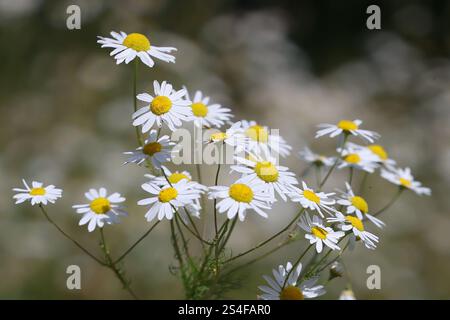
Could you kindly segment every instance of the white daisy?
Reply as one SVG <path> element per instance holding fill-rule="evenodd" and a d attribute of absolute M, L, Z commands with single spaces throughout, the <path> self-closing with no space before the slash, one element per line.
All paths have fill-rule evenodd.
<path fill-rule="evenodd" d="M 344 231 L 349 231 L 351 230 L 353 234 L 352 241 L 358 240 L 362 240 L 365 246 L 369 249 L 375 249 L 379 239 L 377 236 L 365 230 L 365 227 L 363 221 L 357 217 L 352 215 L 344 215 L 340 212 L 336 212 L 336 216 L 328 218 L 328 222 L 333 223 L 339 223 L 340 228 Z"/>
<path fill-rule="evenodd" d="M 123 30 L 119 33 L 113 31 L 110 33 L 113 38 L 98 36 L 97 43 L 101 44 L 103 48 L 111 48 L 115 49 L 109 54 L 116 59 L 117 64 L 124 62 L 127 64 L 137 57 L 145 64 L 150 67 L 153 67 L 154 63 L 152 57 L 157 58 L 163 61 L 175 63 L 175 57 L 167 53 L 178 50 L 176 48 L 170 47 L 157 47 L 151 44 L 149 40 L 145 35 L 138 33 L 132 33 L 127 35 Z"/>
<path fill-rule="evenodd" d="M 165 162 L 169 162 L 171 159 L 171 152 L 173 147 L 176 143 L 171 142 L 169 136 L 165 135 L 159 138 L 157 136 L 157 130 L 151 130 L 148 138 L 144 142 L 144 147 L 138 147 L 135 151 L 123 153 L 130 156 L 124 164 L 131 163 L 135 163 L 139 165 L 145 161 L 150 160 L 152 164 L 155 168 L 161 168 L 161 164 Z"/>
<path fill-rule="evenodd" d="M 342 154 L 342 159 L 338 166 L 338 169 L 349 167 L 353 167 L 353 168 L 371 173 L 373 173 L 375 169 L 379 167 L 378 157 L 369 150 L 367 148 L 363 149 L 359 148 L 353 148 L 347 145 L 344 150 L 338 149 L 338 152 Z"/>
<path fill-rule="evenodd" d="M 310 217 L 308 213 L 302 215 L 299 222 L 298 221 L 298 226 L 308 233 L 304 237 L 309 240 L 311 245 L 315 243 L 317 253 L 321 253 L 323 249 L 324 244 L 332 250 L 340 250 L 340 248 L 337 244 L 340 238 L 341 238 L 346 234 L 341 231 L 335 231 L 330 227 L 326 227 L 323 223 L 322 219 L 315 215 L 314 215 L 312 219 Z"/>
<path fill-rule="evenodd" d="M 164 122 L 170 130 L 174 131 L 182 125 L 182 121 L 188 121 L 191 114 L 191 110 L 188 106 L 192 103 L 182 97 L 186 94 L 185 88 L 178 91 L 174 90 L 171 84 L 164 81 L 160 84 L 155 79 L 154 84 L 154 97 L 147 93 L 142 93 L 137 95 L 138 100 L 148 103 L 147 105 L 134 112 L 132 117 L 134 126 L 138 126 L 142 125 L 142 132 L 144 133 L 150 130 L 155 123 L 160 128 Z"/>
<path fill-rule="evenodd" d="M 376 157 L 378 157 L 377 162 L 390 169 L 395 167 L 396 161 L 392 159 L 390 159 L 388 154 L 384 148 L 381 145 L 377 144 L 371 144 L 367 146 L 365 146 L 359 145 L 348 141 L 347 145 L 349 148 L 354 149 L 368 150 L 370 152 Z"/>
<path fill-rule="evenodd" d="M 328 135 L 331 137 L 335 137 L 341 135 L 341 134 L 348 135 L 360 136 L 365 139 L 371 143 L 372 143 L 381 136 L 377 133 L 372 131 L 359 129 L 361 128 L 358 127 L 362 124 L 361 120 L 342 120 L 335 124 L 319 124 L 317 127 L 322 128 L 316 132 L 316 138 L 326 135 Z"/>
<path fill-rule="evenodd" d="M 210 104 L 210 97 L 204 96 L 201 91 L 196 91 L 193 100 L 190 99 L 188 91 L 186 96 L 189 101 L 192 101 L 190 106 L 192 111 L 191 119 L 197 127 L 221 127 L 224 123 L 229 121 L 233 116 L 230 112 L 232 110 L 223 107 L 219 104 Z"/>
<path fill-rule="evenodd" d="M 292 265 L 289 261 L 286 266 L 280 265 L 277 269 L 273 269 L 273 278 L 268 276 L 263 276 L 269 286 L 265 285 L 258 287 L 264 293 L 259 297 L 264 300 L 302 300 L 306 298 L 314 298 L 319 296 L 325 294 L 325 288 L 321 285 L 316 285 L 318 278 L 314 277 L 299 283 L 299 279 L 303 264 L 299 263 L 295 270 L 291 273 Z M 286 282 L 286 278 L 290 272 L 288 280 Z"/>
<path fill-rule="evenodd" d="M 242 126 L 245 135 L 248 139 L 247 151 L 259 155 L 263 156 L 274 155 L 271 153 L 279 154 L 283 157 L 289 156 L 292 147 L 287 144 L 285 140 L 281 136 L 270 133 L 269 128 L 258 124 L 254 121 L 250 121 L 242 120 Z"/>
<path fill-rule="evenodd" d="M 221 213 L 227 212 L 228 219 L 233 219 L 238 213 L 239 220 L 244 222 L 247 210 L 253 210 L 262 217 L 267 218 L 267 214 L 261 209 L 271 209 L 269 204 L 275 200 L 270 197 L 271 196 L 264 193 L 265 187 L 263 183 L 251 182 L 245 183 L 239 180 L 228 187 L 226 186 L 213 186 L 209 188 L 209 199 L 223 199 L 218 201 L 216 205 L 217 210 Z"/>
<path fill-rule="evenodd" d="M 350 185 L 346 181 L 346 192 L 343 192 L 340 198 L 337 202 L 339 204 L 346 207 L 346 214 L 355 214 L 360 220 L 364 220 L 365 217 L 377 226 L 377 227 L 381 228 L 386 225 L 384 222 L 369 213 L 369 207 L 367 201 L 363 197 L 355 195 Z"/>
<path fill-rule="evenodd" d="M 295 202 L 299 202 L 302 206 L 304 208 L 318 211 L 322 218 L 324 216 L 322 210 L 330 214 L 336 212 L 336 209 L 332 207 L 335 203 L 335 200 L 329 198 L 335 194 L 335 193 L 316 192 L 312 189 L 308 187 L 304 181 L 302 181 L 303 190 L 296 187 L 292 188 L 294 189 L 289 194 L 291 201 Z"/>
<path fill-rule="evenodd" d="M 227 145 L 234 148 L 235 153 L 240 153 L 238 152 L 244 151 L 247 144 L 248 138 L 244 135 L 244 131 L 242 128 L 242 123 L 239 121 L 229 126 L 231 127 L 223 131 L 213 131 L 213 133 L 210 133 L 205 140 L 206 143 L 223 144 Z"/>
<path fill-rule="evenodd" d="M 328 157 L 314 153 L 308 147 L 304 147 L 299 153 L 300 158 L 307 162 L 307 163 L 314 164 L 318 166 L 326 166 L 328 167 L 333 165 L 335 161 L 335 157 Z"/>
<path fill-rule="evenodd" d="M 256 181 L 264 184 L 265 188 L 264 192 L 270 194 L 271 198 L 275 198 L 275 191 L 285 202 L 287 199 L 286 194 L 292 190 L 294 185 L 298 184 L 295 174 L 289 171 L 289 168 L 277 165 L 274 158 L 267 158 L 268 160 L 261 157 L 250 155 L 248 158 L 236 157 L 237 165 L 231 166 L 231 170 L 243 174 L 243 178 L 239 179 L 243 182 L 249 182 Z"/>
<path fill-rule="evenodd" d="M 82 225 L 88 224 L 88 231 L 90 232 L 94 231 L 96 227 L 102 228 L 106 222 L 106 224 L 119 223 L 119 216 L 126 216 L 127 214 L 123 207 L 119 203 L 125 202 L 125 198 L 118 193 L 114 193 L 108 196 L 106 188 L 100 188 L 99 190 L 91 189 L 85 193 L 85 197 L 91 202 L 87 204 L 74 205 L 72 206 L 78 214 L 83 214 L 83 215 L 79 223 L 80 227 Z"/>
<path fill-rule="evenodd" d="M 183 213 L 179 208 L 193 205 L 195 200 L 199 199 L 201 195 L 201 191 L 197 189 L 192 188 L 187 179 L 183 179 L 178 182 L 171 185 L 166 185 L 160 186 L 153 180 L 143 184 L 142 188 L 146 191 L 151 194 L 151 198 L 146 198 L 138 201 L 138 205 L 149 206 L 149 209 L 145 216 L 149 222 L 156 218 L 159 220 L 166 219 L 171 220 L 177 211 L 181 216 Z"/>
<path fill-rule="evenodd" d="M 12 188 L 13 191 L 18 192 L 12 198 L 16 200 L 15 204 L 19 204 L 24 202 L 29 199 L 32 205 L 37 204 L 41 204 L 46 205 L 50 203 L 54 204 L 57 199 L 62 197 L 62 189 L 57 189 L 54 185 L 44 186 L 42 182 L 33 181 L 30 188 L 24 179 L 22 179 L 25 189 L 21 188 Z"/>
<path fill-rule="evenodd" d="M 431 189 L 426 187 L 422 186 L 421 182 L 415 181 L 413 176 L 412 176 L 410 168 L 406 167 L 408 168 L 402 169 L 400 168 L 387 171 L 389 170 L 381 169 L 381 176 L 392 183 L 397 185 L 402 188 L 409 189 L 413 191 L 419 195 L 431 195 Z"/>

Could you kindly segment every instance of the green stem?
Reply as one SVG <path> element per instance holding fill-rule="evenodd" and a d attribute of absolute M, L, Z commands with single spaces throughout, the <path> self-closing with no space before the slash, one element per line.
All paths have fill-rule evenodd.
<path fill-rule="evenodd" d="M 349 167 L 349 184 L 351 187 L 352 183 L 354 174 L 354 169 L 353 167 Z"/>
<path fill-rule="evenodd" d="M 312 244 L 310 244 L 299 257 L 286 276 L 284 283 L 282 288 L 284 289 L 287 283 L 290 276 L 305 255 L 312 246 Z"/>
<path fill-rule="evenodd" d="M 380 214 L 392 206 L 395 202 L 400 196 L 405 188 L 399 187 L 398 191 L 390 201 L 381 209 L 372 215 L 375 216 L 376 216 Z"/>
<path fill-rule="evenodd" d="M 342 155 L 346 141 L 349 135 L 345 134 L 344 138 L 340 147 L 342 148 L 341 152 L 337 158 L 336 156 L 336 159 L 332 166 L 329 170 L 326 175 L 322 181 L 319 186 L 319 190 L 322 188 L 339 162 L 339 161 L 342 156 Z M 338 147 L 339 149 L 339 146 Z"/>
<path fill-rule="evenodd" d="M 137 85 L 138 69 L 139 59 L 134 59 L 134 63 L 133 82 L 133 102 L 134 112 L 138 111 L 137 110 Z M 140 146 L 143 146 L 143 141 L 138 126 L 135 127 L 135 128 L 137 140 Z"/>
<path fill-rule="evenodd" d="M 217 199 L 214 199 L 214 220 L 215 234 L 217 239 L 218 234 L 218 230 L 217 213 L 217 209 L 216 207 Z M 217 169 L 215 179 L 215 186 L 219 185 L 218 184 L 218 181 L 220 172 L 221 164 L 220 165 L 220 160 L 219 158 L 219 163 Z"/>

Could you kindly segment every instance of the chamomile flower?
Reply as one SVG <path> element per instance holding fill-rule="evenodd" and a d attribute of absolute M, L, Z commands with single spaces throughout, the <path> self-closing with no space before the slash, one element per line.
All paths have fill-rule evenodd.
<path fill-rule="evenodd" d="M 201 191 L 192 187 L 186 179 L 183 179 L 178 182 L 170 185 L 158 185 L 154 180 L 143 184 L 142 188 L 152 196 L 138 201 L 138 205 L 148 206 L 149 208 L 145 216 L 149 222 L 156 218 L 159 220 L 163 220 L 165 218 L 169 220 L 173 219 L 175 213 L 184 214 L 178 209 L 194 204 L 194 201 L 201 197 Z"/>
<path fill-rule="evenodd" d="M 112 31 L 111 34 L 112 38 L 98 36 L 98 40 L 97 43 L 101 44 L 101 48 L 112 48 L 110 55 L 115 57 L 117 65 L 123 62 L 127 64 L 136 58 L 138 58 L 145 64 L 150 67 L 153 67 L 154 63 L 153 57 L 166 62 L 170 62 L 175 63 L 175 57 L 169 54 L 169 53 L 178 49 L 171 47 L 157 47 L 151 44 L 149 39 L 145 35 L 138 33 L 127 34 L 122 31 L 119 33 Z"/>
<path fill-rule="evenodd" d="M 346 289 L 342 291 L 339 297 L 339 300 L 356 300 L 354 293 L 351 289 Z"/>
<path fill-rule="evenodd" d="M 239 120 L 238 122 L 232 124 L 229 128 L 224 131 L 217 131 L 215 130 L 211 133 L 207 131 L 207 136 L 205 140 L 206 143 L 220 144 L 224 144 L 234 148 L 235 153 L 238 153 L 244 150 L 247 144 L 248 138 L 244 135 L 244 131 L 242 128 L 242 124 Z"/>
<path fill-rule="evenodd" d="M 99 190 L 91 189 L 85 193 L 85 196 L 90 202 L 86 204 L 74 205 L 72 206 L 78 214 L 82 214 L 83 215 L 79 223 L 80 227 L 82 225 L 88 224 L 88 231 L 90 232 L 94 231 L 96 227 L 102 228 L 106 222 L 106 224 L 119 223 L 119 216 L 126 216 L 127 214 L 123 207 L 120 203 L 124 202 L 125 198 L 118 193 L 114 193 L 108 196 L 106 188 L 100 188 Z"/>
<path fill-rule="evenodd" d="M 392 183 L 397 185 L 405 189 L 409 189 L 413 191 L 419 195 L 431 195 L 431 189 L 426 187 L 422 186 L 421 182 L 415 181 L 413 176 L 412 176 L 410 168 L 404 168 L 406 169 L 399 168 L 391 170 L 387 170 L 383 169 L 381 171 L 381 176 Z"/>
<path fill-rule="evenodd" d="M 288 145 L 284 139 L 280 135 L 272 134 L 269 130 L 269 128 L 258 124 L 254 121 L 250 121 L 242 120 L 242 126 L 245 135 L 248 139 L 247 151 L 255 154 L 264 156 L 273 155 L 272 153 L 279 154 L 283 157 L 288 156 L 292 147 Z"/>
<path fill-rule="evenodd" d="M 204 96 L 201 91 L 196 91 L 193 100 L 190 99 L 188 91 L 186 95 L 187 99 L 192 102 L 190 106 L 191 108 L 192 114 L 190 118 L 194 123 L 198 127 L 221 127 L 226 122 L 227 122 L 233 117 L 231 113 L 229 108 L 223 108 L 220 104 L 214 103 L 210 104 L 210 97 Z"/>
<path fill-rule="evenodd" d="M 237 214 L 240 221 L 244 221 L 246 216 L 247 210 L 253 210 L 262 217 L 267 218 L 267 214 L 261 209 L 269 209 L 271 208 L 269 204 L 275 200 L 270 197 L 271 196 L 264 193 L 265 187 L 263 183 L 251 182 L 243 182 L 239 180 L 229 186 L 214 186 L 210 187 L 209 196 L 208 194 L 209 199 L 220 199 L 216 205 L 216 207 L 220 214 L 226 212 L 228 219 L 233 219 Z"/>
<path fill-rule="evenodd" d="M 299 153 L 300 158 L 307 162 L 307 163 L 314 164 L 318 166 L 326 166 L 328 167 L 333 165 L 335 161 L 335 157 L 328 157 L 314 153 L 308 147 L 304 147 Z"/>
<path fill-rule="evenodd" d="M 256 181 L 264 184 L 265 188 L 264 192 L 270 194 L 271 198 L 275 198 L 275 192 L 285 201 L 287 200 L 286 194 L 289 193 L 294 185 L 298 184 L 295 174 L 289 171 L 289 168 L 277 165 L 274 158 L 267 158 L 267 159 L 260 157 L 251 155 L 248 158 L 236 157 L 237 165 L 231 166 L 232 171 L 236 171 L 244 175 L 240 180 L 243 182 L 249 182 Z"/>
<path fill-rule="evenodd" d="M 302 189 L 295 187 L 293 189 L 289 194 L 291 201 L 300 203 L 304 209 L 316 210 L 319 213 L 321 217 L 324 217 L 323 212 L 324 211 L 330 214 L 336 212 L 336 210 L 333 206 L 336 200 L 329 198 L 336 193 L 315 192 L 313 189 L 308 187 L 306 183 L 302 181 Z"/>
<path fill-rule="evenodd" d="M 324 244 L 332 250 L 340 250 L 340 248 L 337 244 L 340 238 L 341 238 L 346 234 L 341 231 L 335 231 L 330 227 L 326 227 L 323 223 L 322 219 L 315 215 L 311 218 L 308 213 L 302 215 L 298 224 L 300 228 L 307 232 L 305 238 L 309 240 L 310 244 L 315 244 L 316 249 L 317 253 L 321 253 L 323 249 Z"/>
<path fill-rule="evenodd" d="M 377 133 L 372 131 L 359 129 L 362 121 L 357 119 L 352 121 L 350 120 L 342 120 L 337 123 L 339 124 L 319 124 L 318 127 L 320 128 L 317 132 L 315 137 L 318 138 L 325 135 L 329 135 L 330 137 L 334 137 L 339 136 L 344 134 L 349 135 L 359 136 L 368 141 L 372 143 L 381 136 Z"/>
<path fill-rule="evenodd" d="M 367 201 L 363 197 L 355 195 L 350 185 L 346 181 L 346 192 L 343 192 L 340 198 L 337 202 L 339 204 L 346 207 L 346 214 L 355 214 L 360 220 L 364 220 L 366 218 L 376 225 L 377 227 L 382 228 L 385 224 L 384 222 L 369 213 L 369 207 Z"/>
<path fill-rule="evenodd" d="M 377 156 L 367 149 L 356 148 L 352 148 L 347 146 L 344 150 L 338 150 L 342 154 L 342 159 L 338 166 L 338 169 L 349 167 L 353 167 L 353 168 L 371 173 L 375 172 L 374 171 L 379 165 Z"/>
<path fill-rule="evenodd" d="M 39 204 L 46 205 L 50 203 L 54 204 L 57 199 L 62 197 L 62 189 L 57 189 L 54 185 L 44 186 L 42 182 L 33 181 L 30 188 L 26 181 L 22 179 L 25 188 L 13 188 L 13 191 L 18 192 L 12 198 L 16 200 L 15 204 L 19 204 L 24 202 L 30 199 L 31 205 Z"/>
<path fill-rule="evenodd" d="M 171 160 L 171 152 L 173 147 L 176 143 L 171 142 L 169 136 L 165 135 L 158 138 L 156 130 L 151 130 L 148 139 L 144 140 L 144 145 L 131 152 L 125 152 L 123 153 L 131 156 L 126 160 L 124 164 L 131 163 L 135 163 L 139 165 L 143 163 L 144 161 L 149 160 L 155 168 L 161 168 L 161 164 L 167 162 Z"/>
<path fill-rule="evenodd" d="M 191 114 L 191 110 L 188 106 L 192 103 L 188 100 L 182 98 L 187 94 L 185 88 L 178 91 L 174 90 L 171 84 L 164 81 L 160 84 L 155 79 L 154 84 L 154 96 L 147 93 L 142 93 L 137 95 L 137 99 L 148 104 L 132 114 L 133 122 L 133 126 L 138 126 L 142 125 L 142 133 L 149 131 L 155 123 L 160 128 L 164 122 L 168 126 L 170 130 L 174 131 L 182 125 L 182 121 L 188 121 Z"/>
<path fill-rule="evenodd" d="M 378 158 L 377 161 L 380 164 L 389 169 L 394 168 L 396 161 L 390 158 L 388 154 L 385 149 L 381 145 L 377 144 L 371 144 L 367 146 L 365 146 L 359 145 L 348 141 L 347 146 L 350 148 L 355 150 L 358 149 L 363 150 L 367 150 L 373 154 L 374 156 Z"/>
<path fill-rule="evenodd" d="M 335 223 L 339 223 L 341 230 L 346 231 L 352 231 L 353 236 L 351 241 L 359 240 L 363 241 L 364 245 L 369 249 L 375 249 L 379 239 L 377 236 L 365 230 L 365 227 L 363 221 L 357 217 L 352 215 L 344 215 L 338 211 L 335 217 L 327 218 L 328 222 Z"/>
<path fill-rule="evenodd" d="M 305 281 L 299 283 L 299 279 L 302 268 L 302 263 L 298 264 L 294 271 L 290 272 L 293 267 L 291 263 L 287 262 L 286 266 L 280 265 L 277 269 L 273 269 L 273 278 L 265 275 L 263 277 L 269 285 L 259 286 L 259 289 L 264 293 L 259 297 L 264 300 L 302 300 L 306 298 L 314 298 L 324 294 L 325 292 L 323 285 L 315 285 L 318 279 L 317 277 L 313 277 Z M 288 281 L 285 280 L 289 273 Z"/>

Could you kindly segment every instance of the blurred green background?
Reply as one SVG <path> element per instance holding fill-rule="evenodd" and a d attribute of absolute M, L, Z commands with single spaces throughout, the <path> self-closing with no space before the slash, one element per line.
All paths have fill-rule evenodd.
<path fill-rule="evenodd" d="M 237 119 L 257 120 L 280 131 L 296 152 L 306 144 L 325 154 L 333 151 L 334 141 L 328 137 L 314 142 L 315 124 L 357 118 L 364 120 L 364 127 L 382 133 L 381 142 L 401 166 L 410 166 L 417 179 L 433 189 L 433 197 L 419 197 L 409 191 L 382 217 L 388 226 L 380 233 L 381 241 L 376 252 L 360 248 L 343 255 L 356 296 L 361 299 L 446 299 L 450 297 L 450 200 L 448 196 L 450 171 L 450 1 L 379 1 L 382 12 L 382 30 L 372 32 L 366 28 L 366 7 L 374 1 L 181 1 L 169 0 L 87 1 L 0 0 L 0 173 L 0 298 L 51 299 L 128 298 L 111 272 L 98 266 L 62 237 L 45 221 L 37 208 L 13 205 L 11 187 L 21 186 L 21 177 L 55 184 L 64 189 L 64 198 L 48 209 L 53 218 L 86 246 L 98 253 L 98 235 L 77 226 L 79 219 L 70 205 L 84 202 L 83 192 L 89 188 L 105 186 L 126 195 L 130 215 L 122 224 L 106 228 L 113 254 L 117 255 L 149 227 L 144 218 L 145 210 L 135 204 L 144 195 L 139 185 L 144 181 L 142 169 L 132 165 L 122 166 L 124 152 L 136 146 L 131 120 L 132 66 L 117 66 L 106 50 L 96 44 L 96 35 L 107 36 L 111 30 L 144 33 L 155 45 L 178 47 L 176 65 L 157 62 L 155 69 L 140 69 L 139 91 L 150 90 L 153 79 L 170 81 L 177 87 L 187 85 L 190 90 L 202 89 L 216 101 L 232 108 Z M 136 290 L 142 297 L 152 299 L 183 298 L 182 289 L 168 267 L 174 260 L 168 237 L 169 225 L 164 223 L 129 256 L 125 266 Z M 250 247 L 282 226 L 296 210 L 292 204 L 277 203 L 268 221 L 252 216 L 239 226 L 231 241 L 233 251 L 238 252 Z M 293 245 L 246 270 L 241 289 L 228 293 L 230 298 L 255 298 L 262 274 L 269 274 L 276 265 L 297 258 L 300 247 Z M 368 180 L 369 206 L 381 208 L 395 192 L 395 188 L 374 175 Z M 82 291 L 66 290 L 66 267 L 73 263 L 82 268 Z M 366 267 L 372 264 L 380 265 L 382 273 L 382 289 L 370 291 L 366 287 Z M 66 9 L 71 3 L 81 6 L 81 30 L 67 30 Z M 346 279 L 330 282 L 326 298 L 335 300 L 346 284 Z M 306 166 L 294 154 L 284 163 L 299 174 Z M 213 168 L 205 168 L 206 184 L 212 185 Z M 331 182 L 337 187 L 345 176 L 343 171 Z"/>

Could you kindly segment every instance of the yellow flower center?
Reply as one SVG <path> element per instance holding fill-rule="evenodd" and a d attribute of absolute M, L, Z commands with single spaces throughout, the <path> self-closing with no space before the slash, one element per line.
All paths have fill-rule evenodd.
<path fill-rule="evenodd" d="M 161 115 L 166 113 L 171 109 L 172 105 L 172 101 L 166 96 L 157 96 L 151 101 L 150 106 L 150 111 L 156 115 Z"/>
<path fill-rule="evenodd" d="M 412 182 L 409 180 L 404 178 L 400 178 L 399 181 L 401 185 L 402 186 L 408 188 L 410 188 Z"/>
<path fill-rule="evenodd" d="M 364 198 L 363 198 L 359 196 L 355 196 L 351 198 L 351 202 L 353 206 L 360 210 L 361 212 L 366 213 L 368 212 L 368 205 Z"/>
<path fill-rule="evenodd" d="M 361 157 L 357 154 L 349 154 L 345 156 L 344 160 L 349 163 L 353 164 L 357 164 L 361 161 Z"/>
<path fill-rule="evenodd" d="M 310 190 L 304 190 L 303 193 L 303 195 L 306 199 L 316 203 L 317 204 L 321 203 L 320 202 L 320 197 L 316 195 L 317 194 Z"/>
<path fill-rule="evenodd" d="M 233 199 L 238 202 L 241 202 L 250 203 L 253 199 L 254 194 L 251 188 L 244 184 L 232 184 L 229 189 L 229 196 Z"/>
<path fill-rule="evenodd" d="M 191 105 L 192 110 L 193 114 L 197 117 L 206 117 L 206 116 L 208 113 L 208 109 L 206 105 L 200 102 L 196 102 Z"/>
<path fill-rule="evenodd" d="M 347 217 L 346 215 L 346 220 L 351 223 L 353 227 L 362 232 L 363 230 L 364 232 L 364 226 L 362 221 L 358 218 L 357 217 L 348 215 Z"/>
<path fill-rule="evenodd" d="M 267 130 L 263 127 L 259 125 L 254 125 L 250 127 L 245 131 L 246 136 L 251 139 L 258 142 L 266 143 L 268 140 L 269 135 Z"/>
<path fill-rule="evenodd" d="M 276 182 L 278 179 L 279 173 L 275 165 L 268 161 L 264 161 L 262 162 L 257 162 L 254 169 L 255 172 L 259 178 L 266 182 Z"/>
<path fill-rule="evenodd" d="M 227 134 L 224 132 L 219 132 L 211 134 L 210 139 L 210 140 L 215 142 L 222 141 L 226 139 L 227 139 Z"/>
<path fill-rule="evenodd" d="M 367 147 L 382 160 L 386 160 L 388 159 L 388 155 L 384 148 L 382 146 L 378 145 L 371 145 Z"/>
<path fill-rule="evenodd" d="M 150 142 L 144 146 L 142 152 L 147 155 L 150 156 L 152 156 L 157 153 L 161 151 L 162 147 L 160 143 L 156 142 Z"/>
<path fill-rule="evenodd" d="M 42 196 L 46 194 L 46 190 L 44 188 L 40 187 L 36 188 L 32 188 L 29 192 L 30 195 L 35 196 Z"/>
<path fill-rule="evenodd" d="M 93 212 L 97 214 L 104 214 L 111 210 L 111 205 L 109 200 L 103 197 L 100 197 L 95 199 L 90 203 L 90 207 Z"/>
<path fill-rule="evenodd" d="M 302 292 L 299 287 L 293 286 L 288 286 L 282 290 L 279 296 L 280 300 L 304 300 L 304 296 Z"/>
<path fill-rule="evenodd" d="M 326 239 L 328 232 L 322 228 L 317 226 L 315 226 L 311 228 L 311 230 L 312 234 L 318 238 L 322 239 L 322 240 Z"/>
<path fill-rule="evenodd" d="M 189 177 L 186 175 L 182 173 L 174 172 L 176 173 L 171 174 L 168 178 L 168 179 L 171 184 L 175 184 L 184 179 L 190 181 Z"/>
<path fill-rule="evenodd" d="M 178 192 L 175 188 L 171 187 L 167 187 L 169 188 L 164 189 L 159 192 L 159 194 L 158 198 L 160 202 L 166 203 L 174 199 L 178 196 Z"/>
<path fill-rule="evenodd" d="M 150 42 L 148 38 L 144 35 L 139 33 L 130 33 L 123 41 L 123 45 L 136 51 L 148 51 L 150 48 Z"/>
<path fill-rule="evenodd" d="M 338 128 L 339 128 L 347 132 L 349 132 L 353 130 L 357 130 L 359 126 L 352 121 L 348 120 L 342 120 L 337 124 Z"/>

